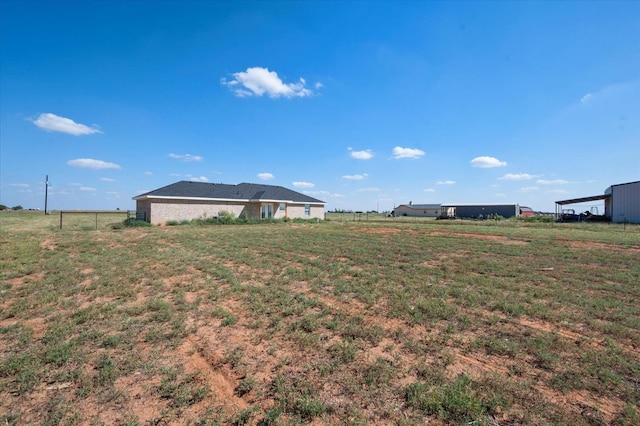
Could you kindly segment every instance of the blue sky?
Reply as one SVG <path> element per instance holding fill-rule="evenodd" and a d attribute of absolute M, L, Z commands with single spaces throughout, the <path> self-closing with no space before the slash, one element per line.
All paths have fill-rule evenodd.
<path fill-rule="evenodd" d="M 556 200 L 601 194 L 608 185 L 640 180 L 640 2 L 634 1 L 344 2 L 89 1 L 85 2 L 1 0 L 0 11 L 0 204 L 44 209 L 45 175 L 49 175 L 49 209 L 135 209 L 134 196 L 183 179 L 232 184 L 247 182 L 281 185 L 327 201 L 327 209 L 388 210 L 402 203 L 516 203 L 551 212 Z"/>

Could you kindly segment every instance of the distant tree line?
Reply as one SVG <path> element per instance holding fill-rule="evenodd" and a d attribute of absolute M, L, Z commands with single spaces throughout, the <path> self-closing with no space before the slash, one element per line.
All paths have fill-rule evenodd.
<path fill-rule="evenodd" d="M 15 206 L 10 208 L 8 206 L 0 204 L 0 211 L 5 210 L 23 210 L 23 207 L 20 205 Z"/>

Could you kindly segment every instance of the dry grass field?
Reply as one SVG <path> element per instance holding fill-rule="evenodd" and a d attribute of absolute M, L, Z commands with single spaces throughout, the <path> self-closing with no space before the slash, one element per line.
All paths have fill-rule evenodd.
<path fill-rule="evenodd" d="M 75 218 L 60 231 L 58 215 L 0 213 L 0 424 L 89 425 L 345 424 L 640 425 L 640 226 L 607 224 L 532 224 L 516 221 L 371 221 L 234 225 L 191 225 L 113 229 L 110 225 L 123 217 L 102 218 L 97 231 L 94 218 Z"/>

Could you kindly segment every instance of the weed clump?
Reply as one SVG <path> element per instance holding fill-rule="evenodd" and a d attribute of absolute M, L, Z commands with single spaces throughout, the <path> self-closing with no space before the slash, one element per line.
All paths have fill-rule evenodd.
<path fill-rule="evenodd" d="M 452 382 L 434 386 L 419 382 L 415 382 L 407 386 L 405 390 L 405 397 L 408 405 L 423 411 L 427 414 L 436 416 L 440 419 L 448 422 L 461 423 L 479 421 L 486 411 L 484 404 L 476 394 L 472 388 L 472 379 L 463 373 Z"/>
<path fill-rule="evenodd" d="M 127 228 L 144 227 L 151 227 L 152 225 L 148 222 L 144 220 L 140 219 L 126 219 L 121 222 L 117 222 L 110 225 L 111 229 L 118 230 Z"/>
<path fill-rule="evenodd" d="M 555 217 L 551 215 L 533 215 L 535 216 L 523 217 L 518 217 L 517 220 L 522 221 L 528 223 L 551 223 L 555 222 Z"/>

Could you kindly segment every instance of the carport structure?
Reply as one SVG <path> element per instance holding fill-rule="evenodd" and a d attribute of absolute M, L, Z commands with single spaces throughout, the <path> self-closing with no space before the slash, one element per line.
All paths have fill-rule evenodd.
<path fill-rule="evenodd" d="M 574 204 L 592 201 L 604 200 L 605 208 L 604 216 L 598 218 L 593 216 L 589 217 L 589 220 L 600 219 L 605 218 L 614 223 L 625 223 L 640 224 L 640 181 L 631 182 L 612 185 L 605 190 L 603 195 L 599 195 L 587 197 L 556 201 L 556 217 L 559 218 L 562 213 L 562 206 L 570 204 Z"/>
<path fill-rule="evenodd" d="M 563 210 L 563 206 L 567 205 L 578 204 L 588 202 L 596 201 L 605 200 L 605 215 L 608 210 L 608 206 L 610 202 L 612 195 L 610 194 L 601 194 L 603 195 L 598 195 L 557 201 L 555 203 L 556 207 L 555 212 L 556 221 L 562 216 Z"/>

